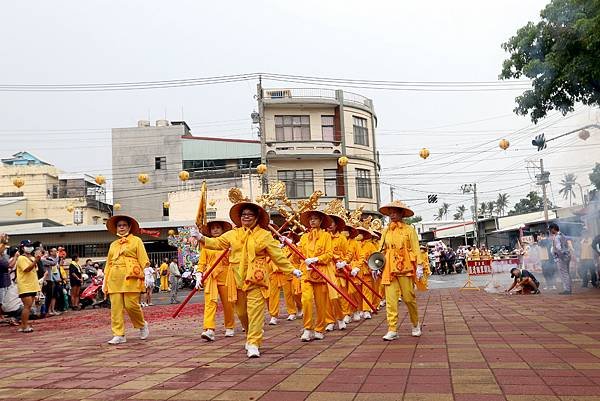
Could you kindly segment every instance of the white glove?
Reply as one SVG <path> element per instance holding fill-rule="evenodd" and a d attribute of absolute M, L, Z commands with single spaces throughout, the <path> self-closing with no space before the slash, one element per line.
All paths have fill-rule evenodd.
<path fill-rule="evenodd" d="M 279 241 L 283 244 L 292 244 L 292 240 L 290 238 L 283 236 L 279 236 Z"/>
<path fill-rule="evenodd" d="M 292 273 L 296 278 L 300 278 L 302 275 L 302 271 L 301 271 L 298 269 L 293 269 Z"/>
<path fill-rule="evenodd" d="M 304 261 L 307 266 L 310 267 L 310 265 L 311 265 L 318 262 L 319 261 L 318 257 L 310 257 L 312 258 L 308 258 Z"/>
<path fill-rule="evenodd" d="M 281 249 L 285 247 L 287 245 L 283 242 L 279 244 L 279 248 Z"/>
<path fill-rule="evenodd" d="M 379 278 L 380 272 L 379 270 L 378 270 L 372 270 L 371 273 L 373 280 L 377 280 L 378 276 Z"/>
<path fill-rule="evenodd" d="M 347 265 L 348 264 L 344 261 L 338 261 L 336 264 L 336 268 L 339 269 L 344 269 Z"/>
<path fill-rule="evenodd" d="M 422 265 L 418 265 L 416 271 L 416 276 L 419 281 L 424 275 L 423 267 Z"/>
<path fill-rule="evenodd" d="M 197 272 L 196 274 L 195 272 L 195 278 L 196 280 L 195 285 L 195 289 L 199 289 L 202 285 L 202 280 L 203 276 L 201 272 Z"/>
<path fill-rule="evenodd" d="M 350 273 L 353 277 L 356 277 L 360 271 L 360 269 L 355 267 L 355 268 L 352 269 Z"/>

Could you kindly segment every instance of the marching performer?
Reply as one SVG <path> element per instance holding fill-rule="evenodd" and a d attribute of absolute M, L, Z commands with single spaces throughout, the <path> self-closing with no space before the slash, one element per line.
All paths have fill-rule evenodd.
<path fill-rule="evenodd" d="M 349 266 L 353 266 L 357 263 L 360 248 L 360 244 L 357 238 L 359 238 L 359 233 L 357 229 L 351 225 L 347 224 L 344 232 L 347 233 L 347 262 Z M 342 301 L 342 308 L 345 316 L 343 320 L 346 325 L 353 321 L 353 316 L 357 316 L 358 312 L 353 306 L 344 299 Z M 356 299 L 357 296 L 360 297 L 356 292 L 356 288 L 346 281 L 344 274 L 344 281 L 346 285 L 345 290 L 346 288 L 348 294 L 352 299 Z M 360 319 L 359 315 L 357 320 Z M 359 305 L 358 301 L 356 305 Z"/>
<path fill-rule="evenodd" d="M 145 340 L 149 335 L 148 325 L 144 318 L 142 310 L 139 302 L 140 294 L 145 291 L 145 280 L 144 269 L 149 266 L 150 262 L 143 243 L 141 239 L 133 234 L 139 233 L 139 224 L 133 217 L 122 215 L 114 215 L 106 223 L 107 230 L 120 238 L 111 243 L 108 254 L 104 273 L 103 292 L 109 295 L 111 306 L 111 321 L 113 337 L 108 343 L 114 345 L 126 343 L 124 319 L 124 313 L 127 313 L 135 328 L 140 330 L 140 339 Z"/>
<path fill-rule="evenodd" d="M 381 213 L 390 217 L 391 222 L 382 234 L 381 247 L 385 256 L 385 265 L 382 275 L 382 282 L 385 288 L 387 320 L 388 324 L 388 331 L 382 339 L 389 341 L 397 339 L 398 313 L 398 301 L 400 294 L 407 307 L 412 325 L 412 336 L 421 337 L 421 331 L 415 294 L 415 280 L 420 280 L 424 274 L 423 262 L 415 229 L 402 221 L 403 218 L 413 216 L 414 212 L 400 201 L 394 201 L 389 204 L 380 208 Z"/>
<path fill-rule="evenodd" d="M 233 337 L 235 324 L 234 319 L 234 304 L 229 299 L 229 294 L 232 293 L 234 299 L 237 294 L 237 290 L 233 271 L 230 267 L 228 259 L 224 258 L 205 280 L 204 285 L 204 317 L 203 324 L 204 330 L 200 336 L 207 341 L 214 341 L 216 324 L 215 320 L 218 303 L 218 298 L 220 298 L 223 308 L 224 315 L 225 337 Z M 217 260 L 222 251 L 211 250 L 204 247 L 200 253 L 197 269 L 196 278 L 196 289 L 200 288 L 204 274 L 210 269 Z M 232 229 L 232 225 L 228 221 L 222 220 L 212 220 L 202 227 L 202 234 L 211 238 L 215 238 Z"/>
<path fill-rule="evenodd" d="M 294 303 L 296 307 L 296 313 L 295 318 L 303 318 L 302 301 L 302 279 L 292 274 L 292 292 Z M 298 269 L 297 257 L 296 259 L 289 247 L 283 247 L 284 253 L 293 265 Z M 292 240 L 294 244 L 298 244 L 300 237 L 295 231 L 290 231 L 282 234 Z"/>
<path fill-rule="evenodd" d="M 332 266 L 332 243 L 330 234 L 325 231 L 331 224 L 331 218 L 322 212 L 314 210 L 303 212 L 300 216 L 300 222 L 310 230 L 300 238 L 299 247 L 305 258 L 303 270 L 306 274 L 302 283 L 302 293 L 303 325 L 304 329 L 300 341 L 307 342 L 314 339 L 319 340 L 323 339 L 326 323 L 326 312 L 329 301 L 329 291 L 327 282 L 316 272 L 311 270 L 313 264 L 323 273 L 328 275 Z M 316 319 L 313 310 L 313 304 L 316 305 Z"/>
<path fill-rule="evenodd" d="M 373 288 L 380 294 L 384 294 L 385 292 L 382 282 L 382 276 L 380 270 L 372 270 L 371 274 L 373 282 Z M 377 251 L 379 250 L 379 245 L 382 237 L 380 230 L 373 230 L 372 232 L 373 236 L 372 241 Z M 385 306 L 385 295 L 384 298 L 379 300 L 378 309 L 380 309 Z"/>
<path fill-rule="evenodd" d="M 283 272 L 301 276 L 302 272 L 294 268 L 279 247 L 277 242 L 266 229 L 269 224 L 269 216 L 265 209 L 257 204 L 248 201 L 240 200 L 230 209 L 230 217 L 237 227 L 216 238 L 209 238 L 200 233 L 196 233 L 197 238 L 207 249 L 222 250 L 230 249 L 229 262 L 233 270 L 237 289 L 235 308 L 236 313 L 246 332 L 246 344 L 247 356 L 251 358 L 260 356 L 259 348 L 262 344 L 264 319 L 265 301 L 268 296 L 269 279 L 268 275 L 267 256 Z"/>
<path fill-rule="evenodd" d="M 348 243 L 347 237 L 342 232 L 346 226 L 344 219 L 337 214 L 329 213 L 328 215 L 331 219 L 331 223 L 328 229 L 332 239 L 332 243 L 333 261 L 336 267 L 336 271 L 335 276 L 337 285 L 342 288 L 347 288 L 346 277 L 342 271 L 349 265 L 348 262 L 349 258 Z M 333 323 L 337 321 L 339 330 L 344 330 L 347 324 L 343 321 L 344 317 L 344 305 L 348 302 L 335 292 L 335 297 L 330 300 L 330 306 L 327 310 L 326 323 L 326 331 L 332 331 L 336 325 Z"/>
<path fill-rule="evenodd" d="M 296 319 L 296 315 L 298 312 L 294 298 L 293 287 L 293 275 L 284 273 L 276 264 L 271 261 L 269 263 L 270 269 L 269 288 L 268 309 L 271 317 L 268 325 L 275 325 L 278 323 L 280 300 L 280 294 L 283 289 L 284 299 L 288 315 L 287 320 L 292 321 Z M 285 236 L 290 239 L 295 243 L 298 241 L 298 237 L 295 233 L 295 238 L 291 238 L 292 236 L 291 231 L 283 234 Z M 284 252 L 285 256 L 289 259 L 289 251 L 287 247 L 285 247 L 285 243 L 281 243 L 281 247 L 286 249 Z"/>
<path fill-rule="evenodd" d="M 366 287 L 363 288 L 362 284 L 356 277 L 360 275 L 361 279 L 368 275 L 370 279 L 370 270 L 368 269 L 367 260 L 372 253 L 376 251 L 370 244 L 371 244 L 372 233 L 366 228 L 362 226 L 358 226 L 356 229 L 358 234 L 355 238 L 354 256 L 352 266 L 351 275 L 359 291 L 365 294 Z M 352 296 L 359 308 L 352 314 L 352 321 L 357 322 L 363 317 L 363 303 L 366 305 L 363 298 L 358 292 L 354 291 Z M 367 318 L 371 319 L 370 310 L 367 305 L 366 311 L 369 311 Z"/>
<path fill-rule="evenodd" d="M 162 263 L 159 268 L 160 280 L 160 291 L 169 291 L 169 267 L 168 262 L 169 262 L 168 258 L 164 258 Z"/>
<path fill-rule="evenodd" d="M 415 281 L 415 284 L 418 290 L 422 291 L 426 291 L 428 288 L 428 278 L 431 274 L 431 271 L 429 263 L 429 257 L 427 247 L 426 245 L 421 245 L 420 248 L 421 261 L 422 261 L 424 269 L 423 270 L 423 274 L 422 278 Z"/>

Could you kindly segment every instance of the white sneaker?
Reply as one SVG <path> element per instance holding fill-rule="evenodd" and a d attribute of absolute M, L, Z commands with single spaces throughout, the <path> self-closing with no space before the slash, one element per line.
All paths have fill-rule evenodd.
<path fill-rule="evenodd" d="M 303 311 L 301 310 L 297 312 L 296 317 L 298 318 L 302 318 L 303 316 Z"/>
<path fill-rule="evenodd" d="M 126 339 L 125 336 L 115 336 L 110 340 L 109 339 L 108 344 L 115 345 L 126 343 Z"/>
<path fill-rule="evenodd" d="M 400 304 L 402 302 L 402 298 L 400 297 L 398 301 Z"/>
<path fill-rule="evenodd" d="M 329 332 L 333 331 L 335 327 L 334 323 L 331 323 L 326 326 L 325 331 Z"/>
<path fill-rule="evenodd" d="M 337 321 L 338 325 L 338 329 L 341 330 L 345 330 L 347 326 L 346 327 L 346 323 L 342 320 L 339 320 Z"/>
<path fill-rule="evenodd" d="M 323 340 L 324 338 L 324 334 L 319 332 L 316 332 L 315 330 L 314 335 L 314 339 L 317 340 Z"/>
<path fill-rule="evenodd" d="M 343 320 L 343 322 L 347 324 L 351 323 L 352 319 L 349 315 L 346 315 Z"/>
<path fill-rule="evenodd" d="M 383 337 L 383 340 L 386 341 L 392 341 L 397 339 L 398 337 L 398 336 L 397 332 L 392 331 L 388 331 Z"/>
<path fill-rule="evenodd" d="M 201 338 L 202 338 L 208 341 L 215 341 L 215 337 L 214 330 L 210 329 L 208 329 L 201 333 Z"/>
<path fill-rule="evenodd" d="M 149 335 L 149 329 L 147 321 L 141 329 L 140 327 L 140 339 L 143 340 L 147 339 Z"/>
<path fill-rule="evenodd" d="M 551 289 L 554 290 L 558 289 L 557 288 L 554 284 Z"/>
<path fill-rule="evenodd" d="M 304 329 L 300 339 L 301 339 L 302 342 L 308 342 L 312 340 L 313 338 L 312 331 L 310 330 Z"/>
<path fill-rule="evenodd" d="M 385 299 L 383 300 L 381 300 L 379 304 L 380 307 L 382 308 L 386 306 L 386 302 Z"/>
<path fill-rule="evenodd" d="M 422 331 L 420 325 L 417 326 L 412 328 L 411 335 L 414 337 L 420 337 L 422 335 Z"/>
<path fill-rule="evenodd" d="M 260 353 L 258 347 L 255 345 L 249 344 L 248 343 L 246 348 L 247 350 L 247 354 L 248 358 L 256 358 L 260 357 Z"/>
<path fill-rule="evenodd" d="M 542 290 L 546 290 L 549 288 L 547 287 L 543 287 Z"/>
<path fill-rule="evenodd" d="M 270 322 L 269 320 L 269 325 L 277 325 L 278 321 L 276 317 L 271 317 Z"/>
<path fill-rule="evenodd" d="M 287 318 L 288 321 L 292 321 L 296 320 L 296 315 L 294 314 L 290 314 Z"/>
<path fill-rule="evenodd" d="M 360 321 L 361 317 L 361 313 L 360 312 L 356 312 L 353 314 L 352 321 L 356 322 Z"/>
<path fill-rule="evenodd" d="M 363 313 L 363 318 L 366 319 L 371 319 L 372 317 L 370 312 L 366 311 L 364 312 Z"/>
<path fill-rule="evenodd" d="M 226 329 L 225 332 L 225 337 L 232 337 L 236 334 L 235 333 L 234 329 Z"/>

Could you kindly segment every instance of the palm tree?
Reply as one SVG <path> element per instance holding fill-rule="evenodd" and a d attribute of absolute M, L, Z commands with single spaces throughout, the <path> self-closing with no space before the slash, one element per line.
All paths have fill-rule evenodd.
<path fill-rule="evenodd" d="M 446 217 L 448 213 L 450 205 L 447 203 L 443 203 L 441 207 L 441 209 L 443 212 L 443 216 Z"/>
<path fill-rule="evenodd" d="M 486 202 L 482 202 L 480 205 L 479 209 L 478 214 L 483 216 L 484 218 L 487 213 L 487 204 Z"/>
<path fill-rule="evenodd" d="M 442 219 L 444 216 L 444 212 L 443 208 L 439 208 L 437 214 L 434 219 L 435 220 L 442 220 Z"/>
<path fill-rule="evenodd" d="M 487 202 L 487 207 L 490 218 L 491 217 L 494 211 L 496 206 L 494 201 L 491 201 Z"/>
<path fill-rule="evenodd" d="M 574 188 L 576 184 L 576 177 L 574 173 L 565 174 L 565 176 L 560 184 L 561 186 L 559 193 L 563 196 L 563 200 L 569 198 L 570 207 L 572 205 L 572 198 L 577 196 L 575 195 Z"/>
<path fill-rule="evenodd" d="M 500 216 L 504 215 L 505 210 L 508 208 L 509 202 L 509 198 L 510 196 L 506 193 L 499 193 L 496 202 L 496 211 Z"/>
<path fill-rule="evenodd" d="M 461 206 L 457 207 L 456 212 L 453 216 L 454 218 L 454 220 L 462 220 L 464 219 L 464 215 L 467 209 L 464 205 L 459 205 Z"/>

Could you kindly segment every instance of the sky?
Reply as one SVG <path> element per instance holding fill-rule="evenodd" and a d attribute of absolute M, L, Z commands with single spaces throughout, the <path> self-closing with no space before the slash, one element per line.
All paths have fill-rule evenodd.
<path fill-rule="evenodd" d="M 0 59 L 0 84 L 54 84 L 140 82 L 259 72 L 358 79 L 405 81 L 496 81 L 506 54 L 499 46 L 530 20 L 536 21 L 547 0 L 506 0 L 498 2 L 468 0 L 415 2 L 334 0 L 201 2 L 197 1 L 55 1 L 1 2 L 0 11 L 4 18 L 0 27 L 3 55 Z M 600 131 L 584 143 L 573 136 L 556 142 L 547 150 L 538 154 L 529 141 L 542 131 L 549 137 L 598 121 L 598 114 L 584 107 L 565 117 L 556 114 L 534 126 L 527 117 L 517 116 L 512 111 L 519 91 L 459 92 L 415 92 L 344 88 L 373 99 L 378 119 L 377 144 L 382 155 L 381 188 L 383 203 L 389 199 L 390 185 L 394 187 L 394 197 L 404 200 L 426 219 L 431 219 L 442 202 L 450 203 L 450 217 L 457 205 L 471 206 L 472 198 L 460 192 L 461 184 L 477 182 L 481 201 L 494 200 L 500 191 L 510 194 L 511 204 L 536 187 L 531 178 L 535 173 L 528 160 L 543 158 L 552 178 L 551 199 L 558 204 L 567 204 L 558 193 L 560 179 L 568 172 L 574 172 L 585 191 L 600 142 Z M 68 172 L 109 175 L 111 167 L 110 128 L 135 126 L 138 119 L 186 119 L 194 135 L 239 138 L 255 138 L 249 115 L 255 108 L 256 81 L 217 85 L 133 91 L 65 92 L 0 92 L 2 157 L 25 149 Z M 438 194 L 439 204 L 430 206 L 426 203 L 427 194 Z M 298 85 L 265 81 L 264 87 L 292 87 Z M 512 143 L 509 149 L 502 152 L 497 143 L 504 137 Z M 417 156 L 423 146 L 432 153 L 426 161 Z"/>

